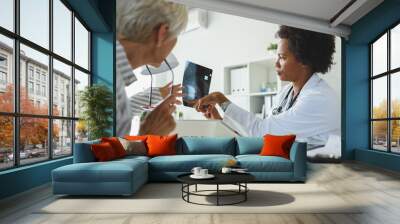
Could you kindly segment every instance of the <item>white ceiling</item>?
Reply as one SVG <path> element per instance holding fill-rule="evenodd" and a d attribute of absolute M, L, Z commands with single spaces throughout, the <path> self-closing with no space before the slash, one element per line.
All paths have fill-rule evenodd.
<path fill-rule="evenodd" d="M 384 1 L 382 0 L 294 0 L 174 0 L 172 1 L 183 3 L 191 7 L 197 7 L 209 10 L 230 14 L 256 19 L 278 24 L 291 26 L 347 37 L 351 31 L 351 25 L 378 5 Z M 348 3 L 352 3 L 347 9 L 340 13 L 336 20 L 332 20 Z"/>
<path fill-rule="evenodd" d="M 225 0 L 228 1 L 250 5 L 258 7 L 267 8 L 279 11 L 286 12 L 298 15 L 321 19 L 329 21 L 332 17 L 350 2 L 352 0 L 249 0 L 245 1 L 241 0 Z"/>

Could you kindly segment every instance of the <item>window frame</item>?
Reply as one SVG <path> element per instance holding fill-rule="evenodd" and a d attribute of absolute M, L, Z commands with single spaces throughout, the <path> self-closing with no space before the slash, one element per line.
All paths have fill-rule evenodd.
<path fill-rule="evenodd" d="M 48 0 L 49 8 L 49 45 L 47 49 L 20 35 L 20 0 L 14 0 L 13 3 L 14 16 L 13 21 L 14 30 L 12 31 L 0 26 L 0 35 L 12 39 L 13 43 L 12 65 L 11 69 L 14 80 L 14 99 L 13 112 L 4 112 L 0 111 L 0 116 L 8 117 L 12 117 L 13 121 L 13 150 L 14 156 L 13 166 L 0 168 L 0 172 L 3 171 L 31 165 L 57 159 L 73 156 L 75 139 L 75 130 L 76 122 L 80 118 L 75 116 L 75 108 L 72 106 L 70 116 L 53 115 L 53 74 L 53 60 L 57 60 L 71 67 L 71 91 L 72 95 L 71 104 L 74 105 L 76 92 L 74 87 L 75 77 L 75 69 L 76 69 L 87 75 L 89 80 L 88 86 L 92 85 L 92 66 L 91 56 L 92 42 L 91 44 L 92 31 L 80 16 L 72 8 L 65 0 L 59 0 L 67 9 L 71 11 L 71 17 L 69 22 L 71 23 L 71 58 L 68 59 L 54 52 L 53 45 L 53 25 L 54 21 L 53 14 L 53 0 Z M 20 60 L 20 45 L 22 44 L 49 57 L 47 82 L 45 86 L 45 94 L 48 98 L 48 111 L 46 115 L 21 113 L 20 108 L 20 68 L 21 63 Z M 47 147 L 48 155 L 41 160 L 36 162 L 21 164 L 20 153 L 20 118 L 42 118 L 47 119 L 48 125 Z M 67 155 L 57 156 L 53 155 L 54 150 L 53 143 L 53 124 L 58 120 L 71 122 L 71 153 Z M 75 63 L 75 18 L 79 21 L 88 32 L 88 70 Z M 42 84 L 41 76 L 43 71 L 39 71 L 39 77 L 38 81 L 36 76 L 37 68 L 33 68 L 33 79 L 31 79 L 29 71 L 32 65 L 27 64 L 26 82 L 32 81 L 34 86 L 34 92 L 36 92 L 35 85 L 38 83 Z M 37 95 L 41 98 L 42 94 Z"/>
<path fill-rule="evenodd" d="M 369 149 L 375 151 L 384 152 L 394 154 L 400 154 L 400 152 L 393 152 L 392 149 L 392 126 L 391 128 L 392 121 L 400 121 L 400 117 L 392 117 L 392 102 L 391 95 L 392 87 L 391 85 L 392 75 L 396 75 L 396 73 L 400 72 L 400 67 L 391 69 L 391 50 L 392 52 L 391 43 L 391 30 L 396 27 L 400 25 L 400 21 L 397 21 L 380 34 L 368 44 L 369 50 L 369 107 Z M 387 102 L 386 109 L 387 111 L 386 118 L 373 118 L 373 96 L 374 90 L 373 85 L 373 81 L 382 77 L 386 77 L 387 95 Z M 373 71 L 373 44 L 386 34 L 387 36 L 387 60 L 386 71 L 382 73 L 378 74 L 374 76 Z M 386 121 L 387 130 L 386 149 L 385 151 L 374 148 L 373 123 L 377 121 Z"/>

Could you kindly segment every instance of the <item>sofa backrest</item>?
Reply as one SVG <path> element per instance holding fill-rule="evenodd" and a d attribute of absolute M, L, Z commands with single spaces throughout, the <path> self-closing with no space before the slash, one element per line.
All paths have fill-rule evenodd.
<path fill-rule="evenodd" d="M 100 140 L 92 140 L 94 141 L 90 141 L 79 143 L 75 143 L 74 148 L 73 159 L 73 163 L 77 163 L 94 162 L 96 161 L 94 155 L 91 150 L 91 145 L 94 144 L 99 144 L 100 142 Z"/>
<path fill-rule="evenodd" d="M 260 153 L 263 146 L 263 138 L 261 137 L 236 137 L 236 143 L 237 141 L 236 148 L 236 155 L 251 154 L 258 154 Z"/>
<path fill-rule="evenodd" d="M 232 137 L 201 137 L 198 136 L 194 137 L 181 137 L 177 142 L 177 154 L 187 154 L 191 155 L 200 154 L 218 154 L 235 155 L 235 147 L 236 149 L 235 139 Z"/>
<path fill-rule="evenodd" d="M 203 154 L 223 154 L 235 156 L 237 155 L 252 154 L 259 154 L 263 146 L 263 137 L 236 137 L 236 139 L 232 137 L 203 137 L 195 136 L 193 137 L 182 137 L 177 140 L 176 147 L 178 155 L 186 154 L 190 155 Z M 91 150 L 90 144 L 96 144 L 100 143 L 100 140 L 94 140 L 81 143 L 76 143 L 75 146 L 73 159 L 74 163 L 95 162 L 96 160 Z M 291 147 L 298 147 L 297 142 Z"/>

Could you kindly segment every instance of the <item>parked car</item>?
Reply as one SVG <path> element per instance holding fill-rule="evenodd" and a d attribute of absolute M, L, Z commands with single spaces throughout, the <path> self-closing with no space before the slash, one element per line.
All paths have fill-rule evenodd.
<path fill-rule="evenodd" d="M 55 156 L 60 155 L 62 154 L 62 150 L 60 149 L 54 149 L 53 151 Z"/>
<path fill-rule="evenodd" d="M 32 154 L 30 150 L 23 150 L 25 151 L 21 151 L 20 154 L 20 159 L 24 159 L 31 158 L 32 156 Z M 14 158 L 14 154 L 12 153 L 8 155 L 9 162 L 10 160 L 11 162 Z"/>
<path fill-rule="evenodd" d="M 8 161 L 12 161 L 13 159 L 13 153 L 7 155 Z"/>

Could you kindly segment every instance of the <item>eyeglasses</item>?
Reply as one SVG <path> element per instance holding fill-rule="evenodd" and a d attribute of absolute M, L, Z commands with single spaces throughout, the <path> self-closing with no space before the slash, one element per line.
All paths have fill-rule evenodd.
<path fill-rule="evenodd" d="M 147 64 L 146 67 L 146 68 L 150 75 L 150 86 L 149 103 L 149 109 L 153 108 L 152 107 L 152 101 L 153 85 L 152 87 L 153 81 L 153 74 Z M 168 59 L 164 59 L 164 61 L 167 66 L 171 72 L 172 80 L 171 82 L 172 84 L 170 92 L 171 95 L 173 92 L 174 76 L 175 76 L 173 70 L 167 60 Z"/>

